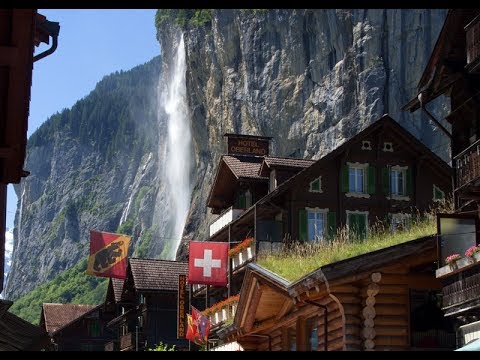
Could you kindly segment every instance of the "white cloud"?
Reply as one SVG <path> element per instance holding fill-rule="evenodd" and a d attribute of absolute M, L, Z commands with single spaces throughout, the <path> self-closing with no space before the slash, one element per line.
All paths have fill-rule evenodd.
<path fill-rule="evenodd" d="M 13 249 L 13 233 L 11 230 L 7 230 L 5 234 L 5 254 L 6 266 L 10 267 L 11 265 L 11 257 Z"/>

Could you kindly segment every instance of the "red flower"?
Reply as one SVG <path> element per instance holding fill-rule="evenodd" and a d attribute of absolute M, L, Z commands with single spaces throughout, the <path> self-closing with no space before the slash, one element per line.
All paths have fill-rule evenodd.
<path fill-rule="evenodd" d="M 234 247 L 235 248 L 230 249 L 228 253 L 229 257 L 232 257 L 237 254 L 246 249 L 252 245 L 254 238 L 252 237 L 250 237 L 243 240 L 243 241 Z"/>

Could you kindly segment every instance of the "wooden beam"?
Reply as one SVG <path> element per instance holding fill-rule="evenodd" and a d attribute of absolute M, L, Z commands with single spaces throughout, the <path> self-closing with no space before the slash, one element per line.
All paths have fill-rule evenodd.
<path fill-rule="evenodd" d="M 248 332 L 252 329 L 253 324 L 255 320 L 258 305 L 260 301 L 262 293 L 262 289 L 259 285 L 257 280 L 254 278 L 252 281 L 252 285 L 251 290 L 249 296 L 250 300 L 245 310 L 246 314 L 244 320 L 245 318 L 245 331 Z"/>

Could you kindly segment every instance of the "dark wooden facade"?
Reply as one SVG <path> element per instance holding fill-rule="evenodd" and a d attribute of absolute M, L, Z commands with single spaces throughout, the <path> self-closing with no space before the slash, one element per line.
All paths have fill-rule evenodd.
<path fill-rule="evenodd" d="M 59 351 L 104 351 L 104 344 L 114 338 L 114 333 L 106 327 L 107 323 L 112 320 L 114 314 L 106 309 L 103 304 L 95 306 L 91 305 L 63 304 L 43 304 L 40 322 L 40 326 L 47 332 L 50 338 L 50 345 L 46 350 Z"/>
<path fill-rule="evenodd" d="M 55 51 L 59 28 L 58 23 L 49 22 L 45 17 L 37 13 L 37 9 L 0 9 L 0 269 L 4 268 L 4 259 L 7 183 L 19 183 L 22 177 L 27 176 L 28 172 L 23 169 L 26 150 L 29 107 L 33 62 Z M 34 56 L 34 47 L 42 42 L 49 44 L 49 36 L 52 36 L 55 48 L 51 48 L 47 54 Z M 3 290 L 3 269 L 0 274 L 0 292 Z"/>
<path fill-rule="evenodd" d="M 292 284 L 255 264 L 248 264 L 238 306 L 233 324 L 220 333 L 225 342 L 236 341 L 246 350 L 299 351 L 366 350 L 415 350 L 452 349 L 455 345 L 455 334 L 451 325 L 443 319 L 438 303 L 441 284 L 435 277 L 436 244 L 435 237 L 427 237 L 362 255 L 321 267 Z"/>
<path fill-rule="evenodd" d="M 127 277 L 122 286 L 117 285 L 115 290 L 112 281 L 107 296 L 106 305 L 116 307 L 117 315 L 107 326 L 116 333 L 116 339 L 104 345 L 106 351 L 143 351 L 149 348 L 153 348 L 161 342 L 169 347 L 174 345 L 178 351 L 188 349 L 188 340 L 177 338 L 177 298 L 178 276 L 187 274 L 187 263 L 165 260 L 128 258 Z"/>
<path fill-rule="evenodd" d="M 446 318 L 454 320 L 457 334 L 457 348 L 480 337 L 480 264 L 476 255 L 470 257 L 466 255 L 467 247 L 479 244 L 478 212 L 480 203 L 480 81 L 480 9 L 451 9 L 448 14 L 427 66 L 418 85 L 418 96 L 404 107 L 412 112 L 420 108 L 441 128 L 442 124 L 429 113 L 427 107 L 428 103 L 440 95 L 444 95 L 450 98 L 450 112 L 446 118 L 452 130 L 443 129 L 451 139 L 452 162 L 455 172 L 454 182 L 455 213 L 446 216 L 459 223 L 471 221 L 473 230 L 469 230 L 470 234 L 457 234 L 449 235 L 439 226 L 439 252 L 437 278 L 443 282 L 443 293 L 442 308 Z M 445 257 L 449 255 L 445 251 L 453 248 L 458 249 L 462 258 L 450 264 L 445 264 Z M 446 215 L 439 215 L 439 225 L 442 219 Z"/>

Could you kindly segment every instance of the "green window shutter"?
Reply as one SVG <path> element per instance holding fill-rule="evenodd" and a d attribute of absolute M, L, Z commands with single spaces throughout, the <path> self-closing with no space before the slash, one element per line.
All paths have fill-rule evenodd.
<path fill-rule="evenodd" d="M 358 234 L 357 234 L 359 238 L 363 240 L 364 239 L 366 238 L 366 228 L 368 225 L 367 220 L 368 222 L 367 216 L 362 214 L 358 214 L 357 217 L 358 215 L 358 228 L 357 230 Z"/>
<path fill-rule="evenodd" d="M 243 193 L 241 194 L 239 194 L 238 199 L 238 208 L 241 209 L 245 209 L 246 205 L 246 203 L 245 194 Z"/>
<path fill-rule="evenodd" d="M 308 232 L 308 228 L 307 211 L 304 209 L 299 209 L 299 240 L 301 241 L 305 241 L 307 240 Z"/>
<path fill-rule="evenodd" d="M 370 194 L 375 194 L 376 186 L 376 168 L 373 166 L 369 166 L 367 170 L 367 193 Z"/>
<path fill-rule="evenodd" d="M 409 196 L 413 195 L 413 181 L 412 170 L 409 166 L 406 171 L 406 188 L 407 196 Z"/>
<path fill-rule="evenodd" d="M 342 184 L 342 192 L 346 192 L 345 193 L 349 191 L 349 168 L 347 165 L 343 165 L 345 166 L 342 166 L 341 180 L 342 181 L 341 186 Z"/>
<path fill-rule="evenodd" d="M 337 224 L 336 221 L 336 213 L 332 211 L 329 211 L 327 215 L 327 226 L 328 228 L 327 235 L 329 239 L 333 239 L 335 237 L 336 233 Z"/>
<path fill-rule="evenodd" d="M 382 168 L 382 177 L 383 187 L 383 191 L 386 196 L 389 196 L 391 192 L 390 185 L 390 172 L 388 167 L 384 167 L 386 168 Z"/>

